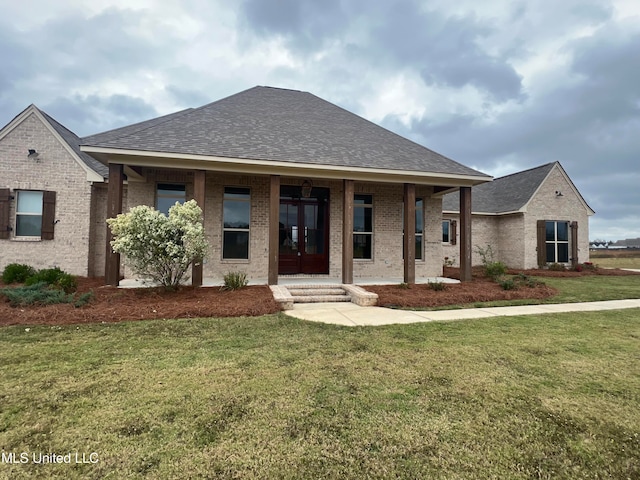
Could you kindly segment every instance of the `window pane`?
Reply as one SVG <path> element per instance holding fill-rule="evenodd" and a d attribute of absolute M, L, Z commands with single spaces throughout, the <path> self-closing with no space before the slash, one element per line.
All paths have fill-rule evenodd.
<path fill-rule="evenodd" d="M 224 228 L 241 228 L 248 229 L 250 221 L 250 203 L 245 201 L 225 200 L 224 203 Z"/>
<path fill-rule="evenodd" d="M 363 259 L 372 259 L 372 235 L 362 234 L 353 234 L 353 251 L 354 249 L 353 257 Z"/>
<path fill-rule="evenodd" d="M 555 243 L 547 243 L 546 246 L 546 262 L 554 263 L 556 262 L 555 253 Z"/>
<path fill-rule="evenodd" d="M 422 207 L 423 203 L 422 199 L 417 199 L 416 202 L 415 220 L 416 226 L 416 233 L 423 233 L 423 209 Z"/>
<path fill-rule="evenodd" d="M 249 232 L 233 231 L 225 231 L 223 238 L 223 259 L 248 259 L 249 245 Z"/>
<path fill-rule="evenodd" d="M 422 258 L 422 242 L 423 238 L 422 235 L 415 237 L 415 259 L 417 260 L 421 260 Z"/>
<path fill-rule="evenodd" d="M 43 192 L 39 191 L 19 191 L 18 194 L 17 209 L 17 213 L 27 213 L 42 214 Z"/>
<path fill-rule="evenodd" d="M 237 187 L 225 187 L 224 192 L 224 198 L 231 198 L 244 199 L 249 200 L 250 191 L 249 188 Z"/>
<path fill-rule="evenodd" d="M 372 195 L 360 195 L 358 194 L 354 196 L 354 203 L 357 204 L 361 204 L 359 205 L 366 204 L 371 205 L 372 203 Z"/>
<path fill-rule="evenodd" d="M 555 222 L 546 222 L 546 241 L 555 241 Z"/>
<path fill-rule="evenodd" d="M 178 197 L 180 196 L 184 196 L 185 189 L 185 185 L 179 184 L 158 184 L 158 188 L 157 192 L 159 196 L 174 196 Z"/>
<path fill-rule="evenodd" d="M 568 223 L 566 222 L 557 222 L 557 240 L 560 241 L 568 241 Z"/>
<path fill-rule="evenodd" d="M 168 215 L 170 208 L 175 205 L 176 202 L 180 203 L 184 203 L 184 199 L 180 200 L 175 198 L 163 197 L 158 197 L 157 200 L 157 207 L 156 205 L 157 210 L 166 215 Z"/>
<path fill-rule="evenodd" d="M 448 221 L 443 221 L 442 224 L 442 242 L 445 243 L 449 243 L 449 230 L 450 222 Z"/>
<path fill-rule="evenodd" d="M 31 236 L 40 237 L 41 235 L 42 215 L 16 215 L 16 236 Z"/>
<path fill-rule="evenodd" d="M 359 232 L 372 232 L 372 208 L 363 207 L 354 208 L 354 231 Z"/>
<path fill-rule="evenodd" d="M 569 252 L 568 243 L 558 243 L 557 247 L 558 251 L 558 257 L 557 262 L 562 263 L 568 263 L 569 261 Z"/>

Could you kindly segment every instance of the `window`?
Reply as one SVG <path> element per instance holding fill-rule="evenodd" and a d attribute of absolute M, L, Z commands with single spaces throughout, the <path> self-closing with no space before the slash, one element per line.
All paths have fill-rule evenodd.
<path fill-rule="evenodd" d="M 16 218 L 16 237 L 41 237 L 42 221 L 43 191 L 17 191 Z"/>
<path fill-rule="evenodd" d="M 249 188 L 234 187 L 224 187 L 223 212 L 223 240 L 222 253 L 223 259 L 249 259 L 249 254 L 250 205 L 250 192 Z"/>
<path fill-rule="evenodd" d="M 448 220 L 443 220 L 442 223 L 442 243 L 450 243 L 450 221 Z"/>
<path fill-rule="evenodd" d="M 415 209 L 415 260 L 423 260 L 423 241 L 424 219 L 424 204 L 422 198 L 416 198 Z M 404 221 L 404 203 L 403 205 L 403 223 Z M 404 241 L 403 243 L 403 259 L 404 257 Z M 404 226 L 403 229 L 404 232 Z"/>
<path fill-rule="evenodd" d="M 568 222 L 554 221 L 545 221 L 545 235 L 546 261 L 549 263 L 569 263 L 569 226 Z"/>
<path fill-rule="evenodd" d="M 169 209 L 177 202 L 183 204 L 186 200 L 186 189 L 184 184 L 163 184 L 161 183 L 157 185 L 156 206 L 157 210 L 166 215 L 168 215 Z"/>
<path fill-rule="evenodd" d="M 353 255 L 354 259 L 372 259 L 373 215 L 372 195 L 366 195 L 356 194 L 354 197 L 354 223 L 353 246 Z"/>

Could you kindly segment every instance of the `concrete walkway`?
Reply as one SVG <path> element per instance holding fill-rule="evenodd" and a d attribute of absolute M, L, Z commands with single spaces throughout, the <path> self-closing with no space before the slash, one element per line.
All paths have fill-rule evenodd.
<path fill-rule="evenodd" d="M 439 321 L 447 321 L 505 316 L 551 314 L 565 312 L 581 312 L 635 308 L 640 308 L 640 299 L 620 300 L 578 303 L 553 304 L 518 306 L 496 307 L 433 311 L 416 311 L 392 309 L 381 307 L 361 307 L 351 303 L 332 303 L 294 304 L 293 310 L 286 310 L 286 314 L 299 319 L 317 322 L 347 326 L 376 326 L 394 324 L 402 324 Z"/>

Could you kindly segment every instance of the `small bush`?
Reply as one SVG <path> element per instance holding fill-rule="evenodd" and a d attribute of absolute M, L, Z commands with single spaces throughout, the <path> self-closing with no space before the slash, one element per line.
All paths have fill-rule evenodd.
<path fill-rule="evenodd" d="M 548 266 L 548 267 L 549 270 L 554 271 L 564 271 L 566 270 L 566 266 L 564 264 L 558 263 L 553 263 Z"/>
<path fill-rule="evenodd" d="M 77 288 L 77 279 L 73 276 L 65 272 L 58 267 L 40 270 L 33 275 L 26 279 L 25 284 L 26 286 L 33 285 L 43 282 L 47 285 L 60 289 L 67 293 L 75 292 Z"/>
<path fill-rule="evenodd" d="M 494 261 L 484 265 L 485 274 L 491 279 L 495 280 L 505 275 L 507 270 L 507 266 L 502 262 L 498 261 Z"/>
<path fill-rule="evenodd" d="M 69 303 L 73 302 L 73 294 L 66 294 L 63 290 L 49 288 L 46 282 L 39 282 L 37 283 L 20 287 L 0 289 L 0 293 L 8 298 L 11 306 L 45 305 L 65 303 Z"/>
<path fill-rule="evenodd" d="M 401 289 L 410 289 L 411 287 L 412 286 L 408 283 L 403 282 L 398 285 L 398 287 Z"/>
<path fill-rule="evenodd" d="M 582 272 L 584 270 L 584 266 L 581 264 L 576 264 L 573 269 L 574 271 L 578 272 Z"/>
<path fill-rule="evenodd" d="M 518 286 L 514 280 L 515 279 L 505 279 L 498 280 L 498 284 L 504 289 L 502 290 L 514 290 L 518 288 Z"/>
<path fill-rule="evenodd" d="M 7 284 L 18 283 L 24 283 L 28 278 L 36 273 L 35 269 L 28 265 L 24 264 L 11 263 L 6 266 L 3 271 L 2 278 L 3 283 Z"/>
<path fill-rule="evenodd" d="M 91 292 L 86 292 L 78 296 L 74 303 L 74 307 L 78 308 L 83 306 L 89 303 L 93 297 L 94 296 L 93 291 L 89 291 Z"/>
<path fill-rule="evenodd" d="M 247 286 L 248 282 L 246 273 L 242 272 L 229 272 L 224 275 L 224 284 L 221 290 L 236 290 Z"/>
<path fill-rule="evenodd" d="M 428 288 L 434 291 L 442 291 L 446 290 L 446 284 L 443 282 L 439 281 L 435 281 L 431 282 L 432 281 L 428 282 Z"/>

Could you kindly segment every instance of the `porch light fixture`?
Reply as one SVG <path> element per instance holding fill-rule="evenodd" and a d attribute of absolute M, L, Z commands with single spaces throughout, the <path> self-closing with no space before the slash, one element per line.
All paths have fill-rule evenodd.
<path fill-rule="evenodd" d="M 34 149 L 29 149 L 28 151 L 28 155 L 27 157 L 28 159 L 37 160 L 40 154 Z"/>
<path fill-rule="evenodd" d="M 555 194 L 557 197 L 561 197 L 563 196 L 562 192 L 557 190 L 556 192 L 555 190 Z"/>
<path fill-rule="evenodd" d="M 312 183 L 310 180 L 306 180 L 302 183 L 301 188 L 301 194 L 303 198 L 309 198 L 311 194 L 312 188 Z"/>

